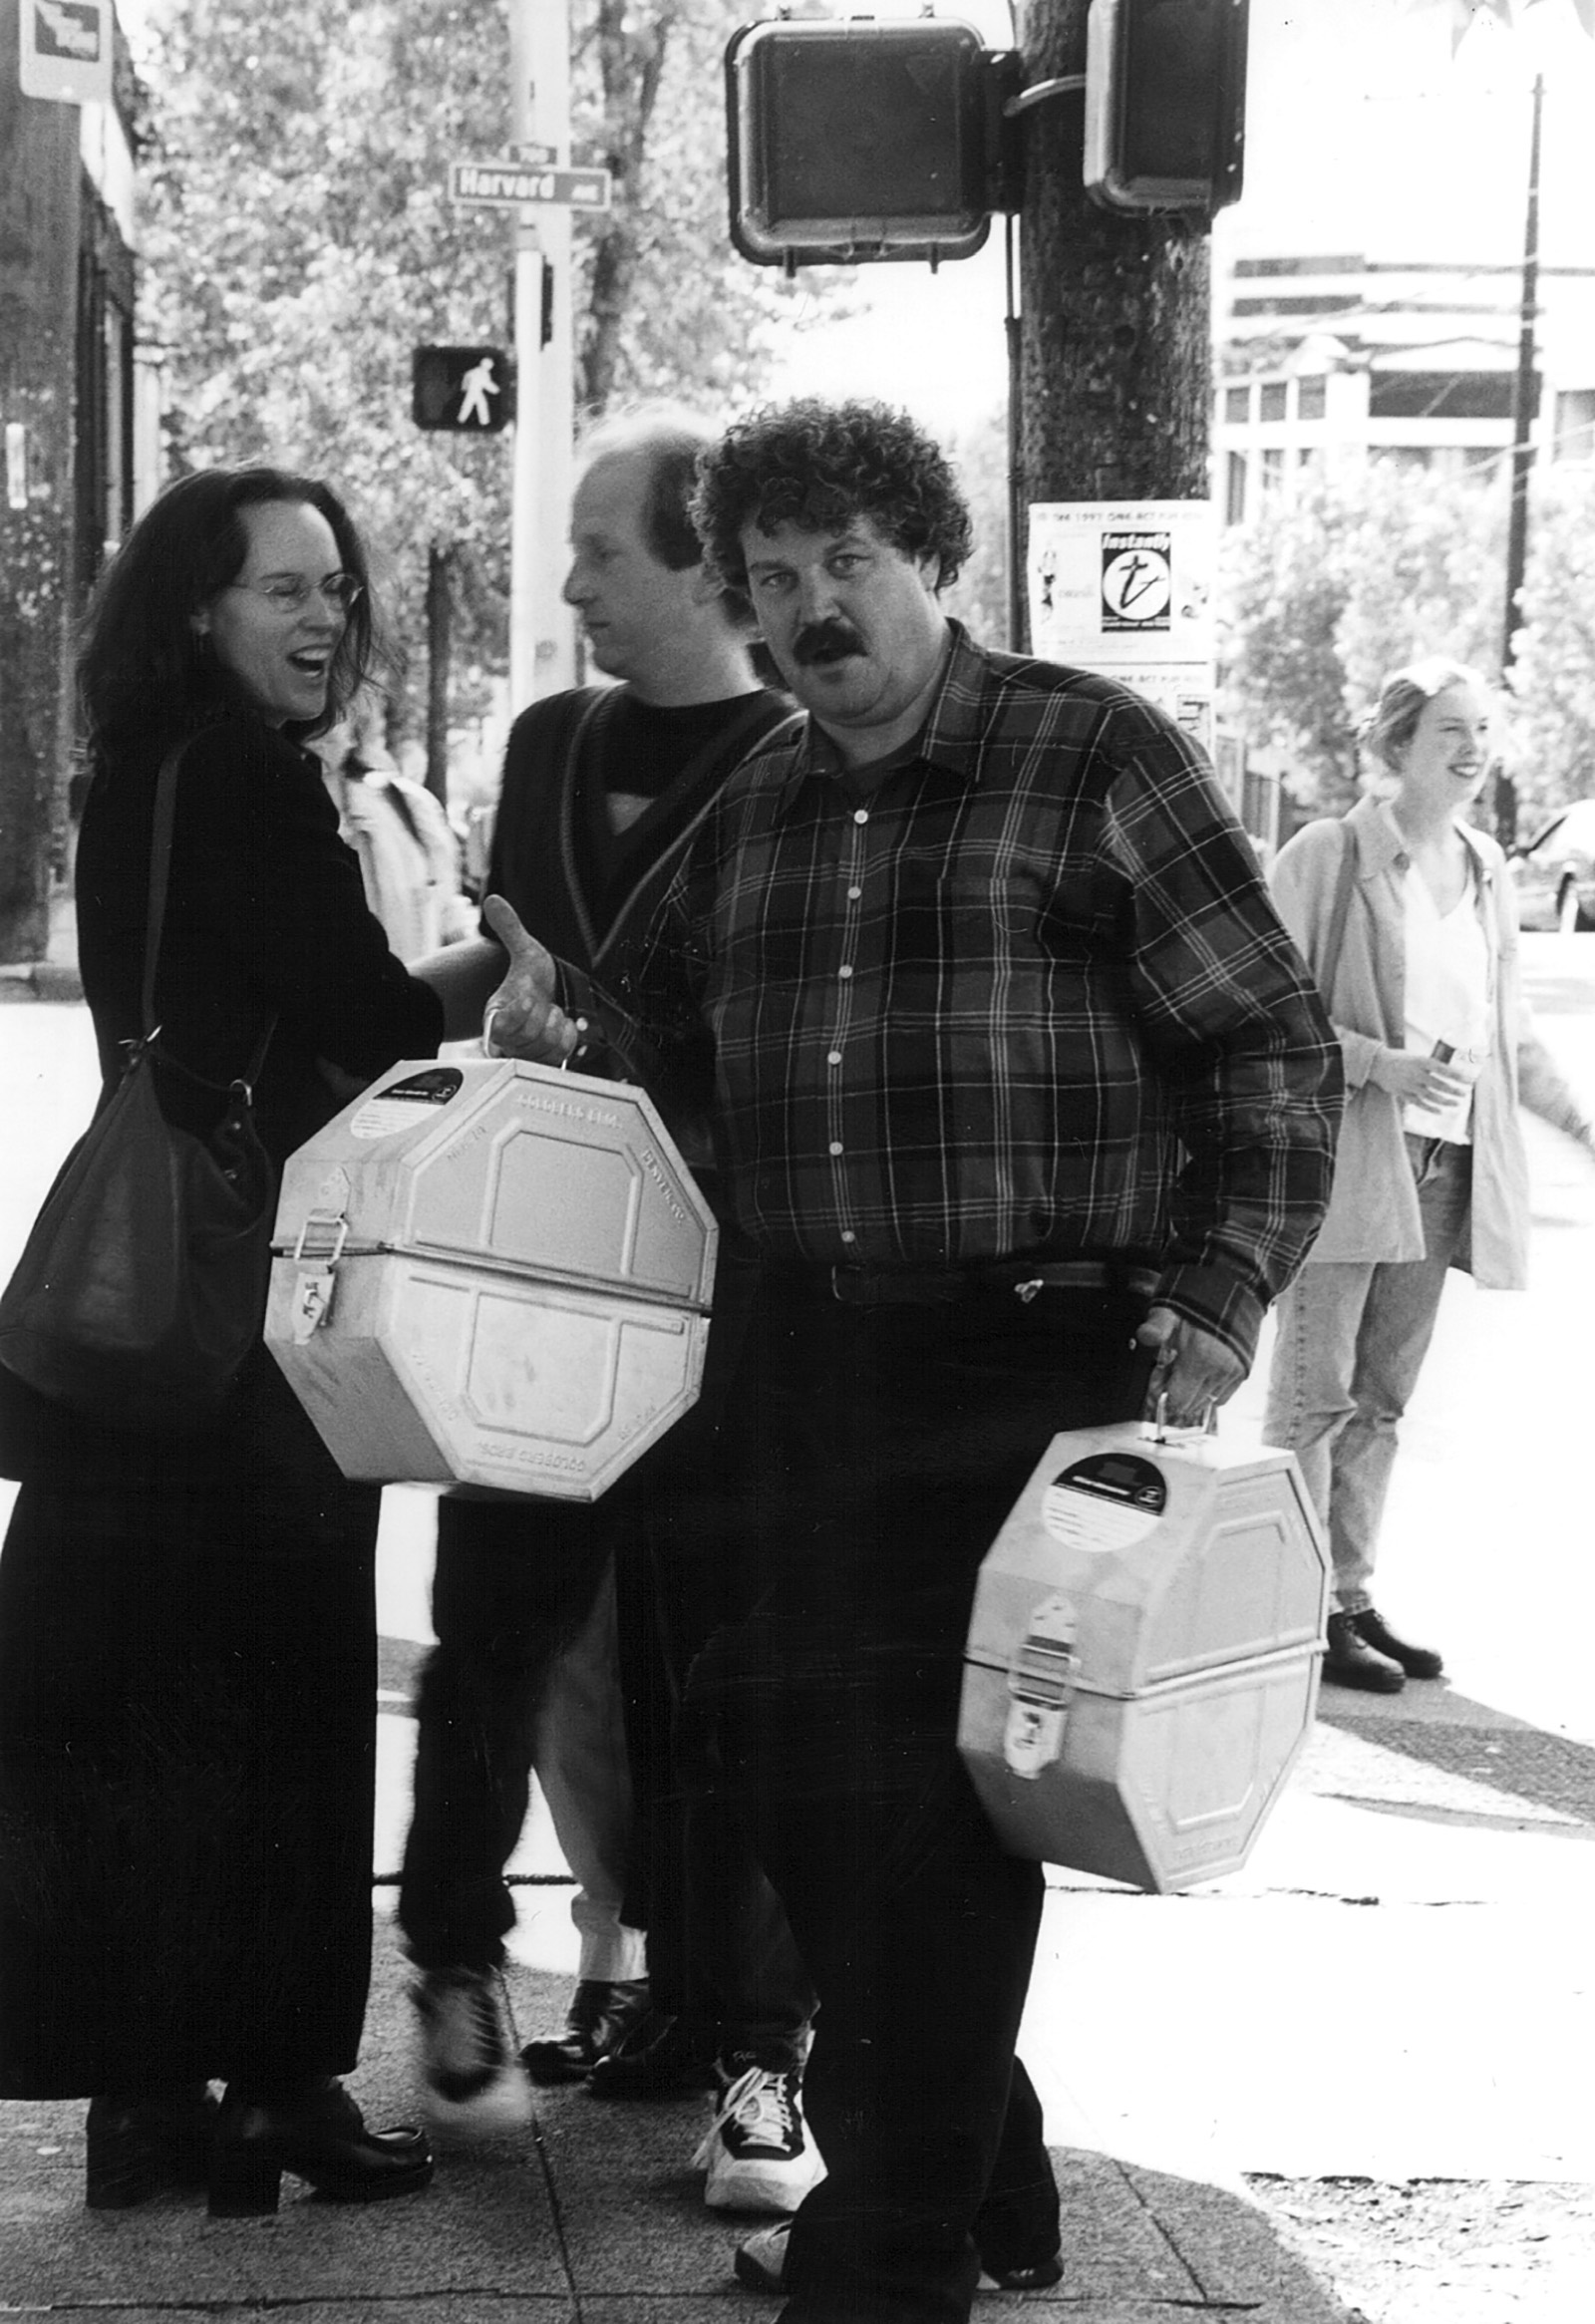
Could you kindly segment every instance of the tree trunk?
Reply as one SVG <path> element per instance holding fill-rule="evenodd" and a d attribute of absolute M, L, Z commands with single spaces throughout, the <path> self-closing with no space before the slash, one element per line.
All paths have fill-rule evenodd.
<path fill-rule="evenodd" d="M 0 418 L 5 425 L 0 474 L 0 961 L 38 961 L 48 949 L 51 872 L 64 840 L 66 773 L 71 731 L 67 684 L 70 626 L 76 598 L 73 443 L 81 181 L 78 108 L 22 96 L 18 86 L 18 8 L 0 5 Z"/>
<path fill-rule="evenodd" d="M 1045 99 L 1024 115 L 1025 186 L 1021 233 L 1020 502 L 1208 498 L 1211 391 L 1209 256 L 1205 221 L 1177 216 L 1135 216 L 1109 212 L 1088 199 L 1083 186 L 1084 98 L 1073 93 Z M 1088 0 L 1036 0 L 1024 17 L 1025 85 L 1085 72 Z"/>

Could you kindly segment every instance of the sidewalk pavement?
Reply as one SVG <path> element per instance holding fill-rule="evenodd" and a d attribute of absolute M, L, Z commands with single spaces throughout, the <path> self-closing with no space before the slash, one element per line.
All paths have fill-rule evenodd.
<path fill-rule="evenodd" d="M 192 2310 L 254 2312 L 292 2304 L 316 2324 L 340 2324 L 344 2317 L 444 2324 L 702 2324 L 775 2318 L 776 2303 L 739 2287 L 730 2271 L 735 2242 L 761 2222 L 707 2211 L 689 2160 L 708 2119 L 706 2098 L 650 2104 L 599 2104 L 579 2089 L 536 2092 L 536 2127 L 467 2150 L 445 2151 L 428 2193 L 370 2207 L 325 2203 L 289 2178 L 279 2214 L 263 2221 L 208 2220 L 198 2196 L 168 2195 L 128 2213 L 89 2212 L 82 2204 L 82 2106 L 14 2103 L 0 2108 L 0 2317 L 87 2309 L 114 2324 Z M 1245 2316 L 1255 2324 L 1347 2324 L 1349 2314 L 1282 2245 L 1266 2216 L 1243 2196 L 1088 2151 L 1061 2150 L 1055 2158 L 1065 2204 L 1064 2281 L 1048 2297 L 981 2296 L 978 2324 L 1170 2324 L 1177 2315 Z M 415 2118 L 404 1966 L 385 1916 L 377 1919 L 377 1969 L 363 2065 L 350 2084 L 375 2126 Z M 558 2029 L 567 1980 L 514 1965 L 510 1998 L 520 2041 Z"/>
<path fill-rule="evenodd" d="M 77 962 L 75 908 L 71 895 L 63 891 L 52 897 L 50 937 L 44 961 L 0 965 L 0 1006 L 7 1002 L 75 1002 L 83 999 L 82 984 Z"/>

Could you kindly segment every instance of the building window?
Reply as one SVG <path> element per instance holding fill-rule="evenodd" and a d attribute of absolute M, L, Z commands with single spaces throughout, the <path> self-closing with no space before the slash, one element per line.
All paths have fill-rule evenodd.
<path fill-rule="evenodd" d="M 1325 418 L 1327 381 L 1324 376 L 1300 378 L 1297 388 L 1297 414 L 1300 422 L 1321 421 Z"/>
<path fill-rule="evenodd" d="M 1556 396 L 1555 435 L 1553 457 L 1556 461 L 1588 463 L 1595 459 L 1595 388 L 1560 392 Z"/>
<path fill-rule="evenodd" d="M 1247 458 L 1245 454 L 1231 451 L 1226 456 L 1225 521 L 1228 526 L 1244 523 L 1246 511 L 1247 482 Z"/>
<path fill-rule="evenodd" d="M 1260 459 L 1260 479 L 1262 490 L 1265 496 L 1277 494 L 1283 485 L 1285 471 L 1283 449 L 1263 450 Z"/>
<path fill-rule="evenodd" d="M 1229 386 L 1224 393 L 1224 415 L 1226 423 L 1233 425 L 1246 425 L 1250 418 L 1250 385 Z"/>
<path fill-rule="evenodd" d="M 1260 399 L 1260 418 L 1262 422 L 1282 422 L 1286 417 L 1287 384 L 1283 381 L 1262 384 Z"/>
<path fill-rule="evenodd" d="M 1370 419 L 1467 419 L 1508 420 L 1512 417 L 1514 380 L 1510 373 L 1450 373 L 1395 372 L 1373 375 L 1370 384 Z M 1539 381 L 1533 383 L 1531 409 L 1538 409 Z"/>
<path fill-rule="evenodd" d="M 1298 451 L 1297 459 L 1299 472 L 1305 477 L 1309 477 L 1319 472 L 1323 465 L 1323 456 L 1320 450 L 1313 448 L 1305 448 Z"/>

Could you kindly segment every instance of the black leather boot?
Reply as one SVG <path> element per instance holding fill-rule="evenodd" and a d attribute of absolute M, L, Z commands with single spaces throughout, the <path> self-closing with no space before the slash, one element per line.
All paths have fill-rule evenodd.
<path fill-rule="evenodd" d="M 306 2180 L 322 2195 L 345 2201 L 376 2201 L 420 2191 L 432 2178 L 435 2161 L 424 2131 L 408 2126 L 379 2133 L 368 2132 L 358 2107 L 335 2079 L 299 2085 L 289 2092 L 254 2092 L 230 2084 L 223 2100 L 211 2157 L 208 2209 L 212 2216 L 254 2216 L 276 2211 L 284 2170 Z"/>
<path fill-rule="evenodd" d="M 91 2101 L 86 2122 L 86 2201 L 89 2207 L 104 2209 L 130 2208 L 168 2188 L 204 2186 L 218 2110 L 206 2084 L 198 2083 L 161 2091 L 97 2097 Z"/>
<path fill-rule="evenodd" d="M 1358 1615 L 1339 1611 L 1329 1616 L 1327 1626 L 1328 1644 L 1322 1667 L 1323 1680 L 1342 1686 L 1380 1693 L 1400 1693 L 1407 1679 L 1399 1663 L 1372 1647 L 1360 1633 Z"/>
<path fill-rule="evenodd" d="M 563 2034 L 533 2041 L 522 2047 L 521 2062 L 530 2080 L 542 2086 L 581 2081 L 616 2047 L 647 2010 L 649 1995 L 647 1978 L 623 1981 L 582 1980 L 576 1985 L 569 2004 Z"/>
<path fill-rule="evenodd" d="M 1370 1607 L 1353 1616 L 1357 1631 L 1362 1640 L 1379 1654 L 1396 1662 L 1408 1677 L 1430 1680 L 1438 1678 L 1443 1672 L 1442 1656 L 1436 1651 L 1414 1645 L 1392 1631 L 1377 1610 Z"/>

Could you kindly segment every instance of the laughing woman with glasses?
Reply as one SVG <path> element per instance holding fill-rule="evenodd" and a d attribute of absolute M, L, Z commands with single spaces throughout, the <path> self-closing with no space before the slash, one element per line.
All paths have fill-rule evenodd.
<path fill-rule="evenodd" d="M 123 2208 L 173 2184 L 207 2184 L 213 2213 L 272 2210 L 284 2170 L 345 2201 L 405 2194 L 428 2182 L 432 2159 L 420 2131 L 371 2133 L 337 2078 L 356 2064 L 369 1979 L 374 1777 L 376 1489 L 346 1485 L 259 1342 L 213 1426 L 198 1435 L 128 1434 L 8 1390 L 1 1416 L 9 1472 L 23 1481 L 0 1566 L 0 2099 L 88 2098 L 88 2202 Z M 390 954 L 307 742 L 338 720 L 378 651 L 363 548 L 341 501 L 322 484 L 260 467 L 184 477 L 146 512 L 106 574 L 88 623 L 79 676 L 93 770 L 77 865 L 80 960 L 108 1089 L 141 1028 L 141 980 L 155 790 L 161 762 L 180 745 L 166 912 L 156 986 L 161 1102 L 171 1119 L 202 1135 L 266 1043 L 255 1086 L 257 1126 L 277 1163 L 324 1124 L 347 1094 L 401 1059 L 435 1052 L 442 1010 Z"/>

